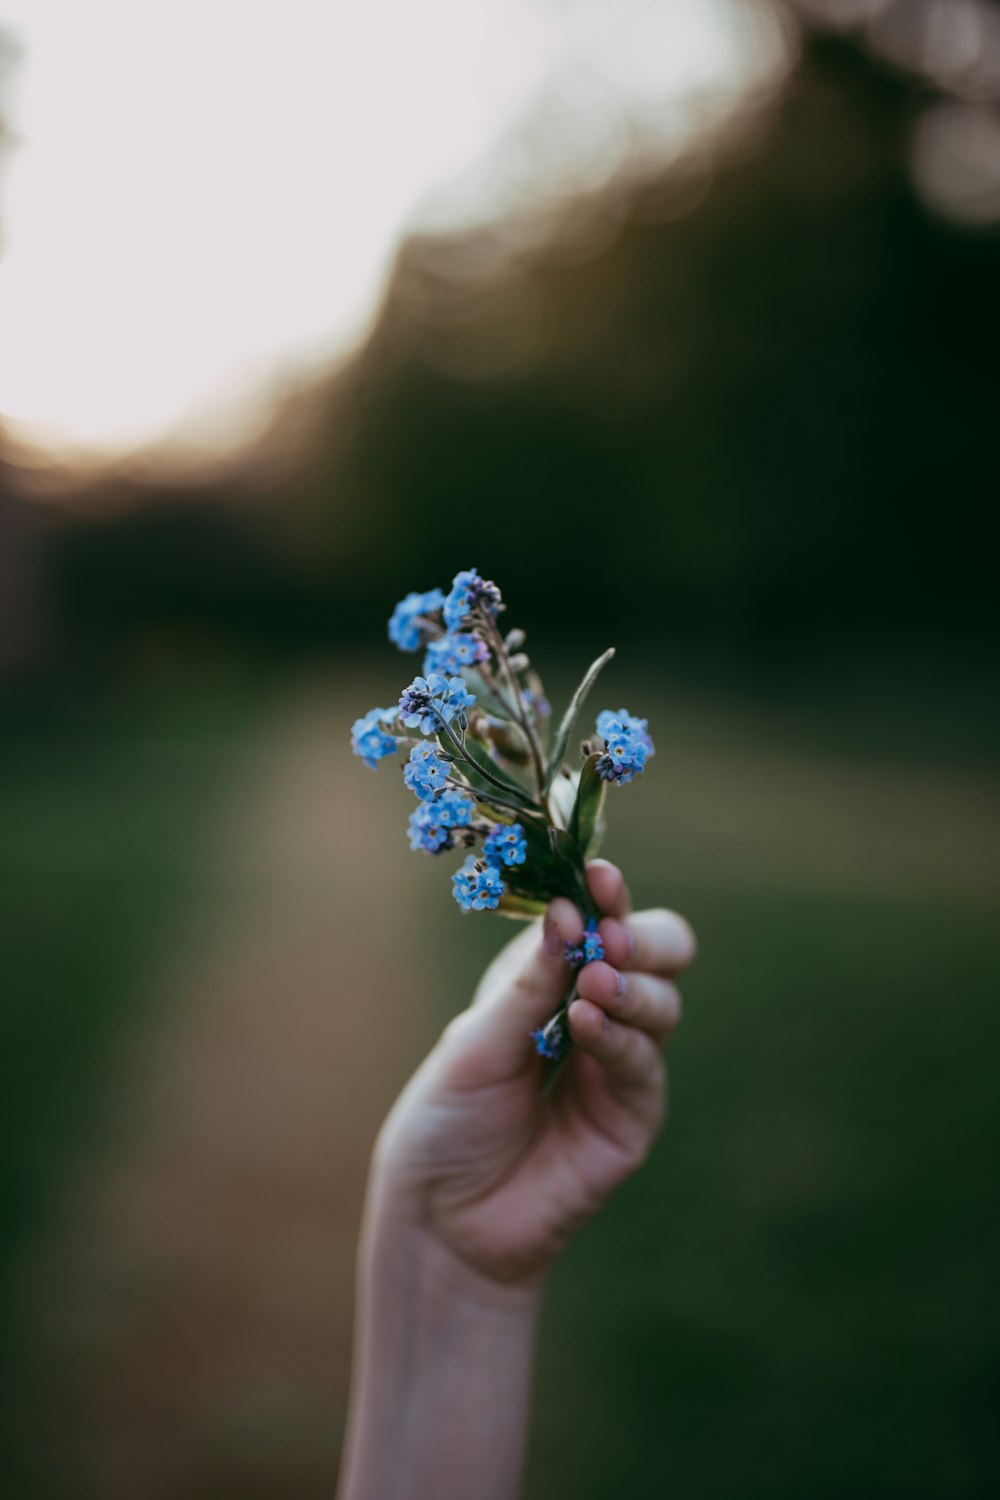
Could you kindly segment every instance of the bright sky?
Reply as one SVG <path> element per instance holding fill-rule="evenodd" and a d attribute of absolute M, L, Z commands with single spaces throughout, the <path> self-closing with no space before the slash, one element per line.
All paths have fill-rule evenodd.
<path fill-rule="evenodd" d="M 0 0 L 0 24 L 22 47 L 8 112 L 18 139 L 3 178 L 4 255 L 0 263 L 0 418 L 15 437 L 34 446 L 94 455 L 179 438 L 221 452 L 252 432 L 281 373 L 321 365 L 348 351 L 368 328 L 402 231 L 418 226 L 449 227 L 529 206 L 533 200 L 607 177 L 635 145 L 667 155 L 693 126 L 692 102 L 770 75 L 782 62 L 781 37 L 746 0 L 151 0 Z"/>

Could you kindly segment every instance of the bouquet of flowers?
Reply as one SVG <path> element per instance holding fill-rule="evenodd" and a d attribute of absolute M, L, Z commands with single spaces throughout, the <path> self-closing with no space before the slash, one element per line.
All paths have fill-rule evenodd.
<path fill-rule="evenodd" d="M 351 749 L 372 769 L 401 750 L 409 751 L 402 777 L 418 801 L 409 819 L 410 848 L 436 856 L 454 848 L 472 850 L 452 877 L 453 895 L 463 911 L 489 910 L 526 920 L 542 914 L 553 897 L 566 896 L 581 908 L 587 925 L 580 946 L 567 946 L 566 958 L 573 971 L 603 956 L 597 915 L 587 889 L 583 862 L 597 851 L 603 835 L 605 793 L 609 784 L 621 786 L 640 774 L 655 750 L 646 723 L 623 710 L 600 712 L 594 732 L 571 758 L 569 744 L 585 697 L 614 651 L 607 650 L 587 670 L 554 734 L 542 683 L 524 649 L 524 631 L 502 632 L 497 619 L 505 607 L 498 587 L 471 569 L 457 573 L 450 591 L 411 592 L 397 605 L 388 623 L 389 637 L 402 652 L 424 650 L 423 671 L 405 688 L 395 708 L 374 708 L 353 724 Z M 565 1013 L 574 996 L 572 986 L 557 1013 L 531 1037 L 541 1057 L 560 1061 L 570 1045 Z"/>

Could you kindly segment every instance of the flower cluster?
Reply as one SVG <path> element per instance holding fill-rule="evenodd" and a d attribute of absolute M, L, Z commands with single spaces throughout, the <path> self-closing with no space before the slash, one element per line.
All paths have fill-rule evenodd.
<path fill-rule="evenodd" d="M 484 856 L 487 862 L 498 870 L 505 866 L 515 866 L 524 864 L 526 859 L 526 841 L 523 828 L 519 823 L 507 824 L 501 823 L 489 834 L 484 843 Z"/>
<path fill-rule="evenodd" d="M 411 592 L 396 605 L 388 624 L 389 639 L 403 652 L 424 651 L 422 670 L 402 692 L 395 708 L 374 708 L 352 725 L 351 748 L 371 770 L 402 750 L 404 783 L 418 800 L 407 821 L 410 848 L 434 856 L 457 848 L 471 851 L 452 877 L 453 896 L 462 910 L 497 910 L 524 918 L 541 914 L 556 895 L 567 896 L 585 910 L 586 926 L 580 943 L 565 946 L 569 971 L 603 957 L 604 951 L 584 874 L 585 860 L 595 852 L 602 832 L 606 783 L 625 784 L 641 774 L 654 751 L 646 722 L 623 710 L 604 710 L 597 718 L 598 743 L 584 743 L 582 765 L 566 760 L 574 726 L 584 696 L 613 652 L 607 651 L 587 672 L 557 730 L 541 682 L 526 653 L 524 631 L 500 632 L 496 618 L 505 607 L 498 586 L 470 568 L 456 574 L 450 588 Z M 568 1048 L 567 1001 L 547 1025 L 531 1035 L 542 1057 L 558 1060 Z"/>
<path fill-rule="evenodd" d="M 445 788 L 448 780 L 449 763 L 428 743 L 423 742 L 414 746 L 410 753 L 409 761 L 404 768 L 404 781 L 421 801 L 426 801 Z"/>
<path fill-rule="evenodd" d="M 604 754 L 599 758 L 596 768 L 599 775 L 605 781 L 620 784 L 629 782 L 644 770 L 646 761 L 656 752 L 647 728 L 647 720 L 634 717 L 623 709 L 616 712 L 606 710 L 599 714 L 597 721 L 597 733 L 604 742 Z"/>
<path fill-rule="evenodd" d="M 591 917 L 587 922 L 581 942 L 576 945 L 565 943 L 565 959 L 572 968 L 579 968 L 590 962 L 603 959 L 605 951 L 598 930 L 598 923 L 596 917 Z"/>
<path fill-rule="evenodd" d="M 443 605 L 444 621 L 449 631 L 459 630 L 472 616 L 477 607 L 483 613 L 494 617 L 502 607 L 501 592 L 493 582 L 483 580 L 473 568 L 457 574 L 453 581 L 453 586 Z"/>
<path fill-rule="evenodd" d="M 388 624 L 389 637 L 402 651 L 415 652 L 430 635 L 433 629 L 431 622 L 434 615 L 440 613 L 444 605 L 444 595 L 439 588 L 423 593 L 413 591 L 398 603 Z"/>
<path fill-rule="evenodd" d="M 424 664 L 426 673 L 460 673 L 463 668 L 475 666 L 488 659 L 488 649 L 483 641 L 470 632 L 461 632 L 453 634 L 446 634 L 429 642 Z"/>
<path fill-rule="evenodd" d="M 375 708 L 352 725 L 352 752 L 363 759 L 365 765 L 375 770 L 380 760 L 397 752 L 397 739 L 380 726 L 393 723 L 396 716 L 394 710 Z"/>
<path fill-rule="evenodd" d="M 496 909 L 505 889 L 504 884 L 496 868 L 470 856 L 459 870 L 452 876 L 453 890 L 456 899 L 463 911 L 489 909 Z"/>
<path fill-rule="evenodd" d="M 539 1056 L 550 1061 L 559 1061 L 565 1053 L 568 1045 L 565 1017 L 561 1011 L 543 1027 L 532 1031 L 530 1037 Z"/>
<path fill-rule="evenodd" d="M 425 735 L 435 734 L 441 724 L 449 725 L 457 718 L 464 726 L 466 710 L 475 703 L 475 697 L 467 692 L 462 678 L 457 676 L 450 679 L 432 672 L 428 678 L 418 676 L 404 691 L 399 699 L 398 712 L 399 722 L 405 727 L 418 730 Z"/>
<path fill-rule="evenodd" d="M 420 802 L 409 818 L 409 836 L 411 849 L 437 854 L 466 842 L 469 836 L 465 831 L 470 829 L 476 807 L 471 798 L 456 790 L 443 790 Z"/>

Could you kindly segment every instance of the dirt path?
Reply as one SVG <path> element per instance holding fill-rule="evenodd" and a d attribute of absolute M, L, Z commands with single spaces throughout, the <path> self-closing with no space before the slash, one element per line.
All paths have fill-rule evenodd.
<path fill-rule="evenodd" d="M 57 1439 L 66 1461 L 68 1494 L 97 1494 L 104 1500 L 183 1500 L 331 1495 L 336 1466 L 349 1347 L 355 1236 L 371 1137 L 408 1064 L 403 1005 L 415 990 L 406 957 L 419 913 L 419 879 L 407 862 L 386 857 L 399 842 L 399 803 L 344 751 L 344 708 L 317 693 L 293 705 L 255 761 L 249 784 L 236 788 L 212 861 L 209 900 L 189 952 L 178 954 L 148 1026 L 123 1055 L 107 1151 L 75 1186 L 60 1242 L 44 1269 L 46 1363 L 56 1372 Z"/>

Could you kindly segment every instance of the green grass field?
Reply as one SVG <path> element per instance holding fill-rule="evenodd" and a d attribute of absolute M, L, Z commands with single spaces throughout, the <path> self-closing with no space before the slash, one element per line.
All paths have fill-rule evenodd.
<path fill-rule="evenodd" d="M 120 1042 L 141 1027 L 159 975 L 206 896 L 205 841 L 220 801 L 256 741 L 262 704 L 238 693 L 213 704 L 201 698 L 156 708 L 139 700 L 112 708 L 6 719 L 0 737 L 0 872 L 3 981 L 0 997 L 0 1341 L 0 1435 L 11 1466 L 10 1493 L 48 1495 L 50 1447 L 60 1441 L 41 1405 L 46 1375 L 38 1367 L 32 1320 L 23 1292 L 31 1287 L 34 1249 L 57 1231 L 62 1193 L 102 1136 L 106 1087 Z"/>
<path fill-rule="evenodd" d="M 672 1048 L 672 1120 L 649 1165 L 569 1252 L 551 1288 L 540 1352 L 527 1496 L 596 1497 L 987 1497 L 1000 1482 L 993 1429 L 1000 1322 L 994 1286 L 1000 1223 L 994 1149 L 1000 1114 L 1000 1015 L 997 1008 L 997 809 L 979 742 L 891 732 L 867 733 L 863 714 L 845 737 L 840 713 L 780 711 L 662 689 L 648 708 L 660 750 L 645 781 L 613 795 L 607 853 L 626 867 L 638 902 L 677 905 L 697 926 L 702 952 L 684 987 L 687 1018 Z M 247 694 L 93 714 L 84 729 L 22 723 L 5 733 L 0 769 L 4 906 L 2 1254 L 11 1390 L 32 1391 L 31 1329 L 18 1314 L 18 1284 L 78 1158 L 100 1134 L 102 1083 L 122 1037 L 140 1027 L 174 947 L 220 896 L 205 865 L 213 821 L 264 742 L 280 695 Z M 418 964 L 440 966 L 445 994 L 464 993 L 507 928 L 452 911 L 443 871 L 413 864 L 413 881 L 439 882 Z M 414 1048 L 430 1038 L 445 1016 L 444 999 L 416 1020 Z M 358 797 L 389 795 L 361 770 Z M 351 690 L 344 721 L 361 708 Z M 641 695 L 613 689 L 635 708 Z"/>
<path fill-rule="evenodd" d="M 687 1016 L 671 1050 L 672 1119 L 647 1168 L 573 1246 L 554 1284 L 542 1341 L 528 1495 L 663 1497 L 983 1497 L 997 1493 L 1000 1470 L 993 1430 L 1000 1371 L 1000 1315 L 993 1271 L 1000 1258 L 1000 1192 L 993 1158 L 1000 1122 L 1000 973 L 998 804 L 976 734 L 920 739 L 920 715 L 799 713 L 679 696 L 648 707 L 661 749 L 642 784 L 612 794 L 607 852 L 626 867 L 638 902 L 676 905 L 694 921 L 702 951 L 683 986 Z M 625 702 L 648 704 L 639 691 L 624 690 Z"/>

